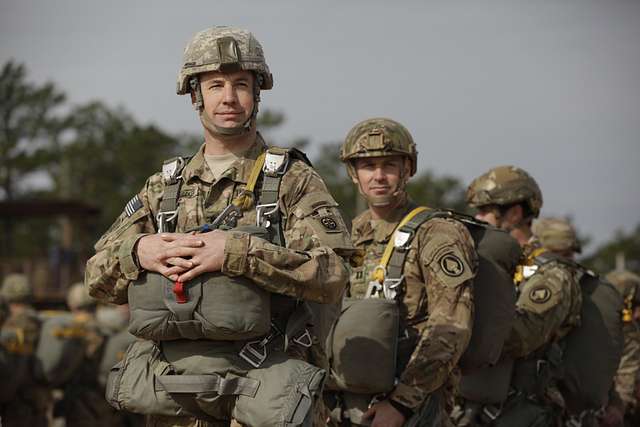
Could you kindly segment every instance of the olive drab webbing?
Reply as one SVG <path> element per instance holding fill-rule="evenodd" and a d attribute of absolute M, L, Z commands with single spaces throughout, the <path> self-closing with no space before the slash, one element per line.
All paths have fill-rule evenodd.
<path fill-rule="evenodd" d="M 306 304 L 281 295 L 271 294 L 243 277 L 229 277 L 221 273 L 208 273 L 180 286 L 178 294 L 174 283 L 156 274 L 148 273 L 128 287 L 131 314 L 130 331 L 134 334 L 157 342 L 137 341 L 128 348 L 123 360 L 111 369 L 108 380 L 107 398 L 114 407 L 140 413 L 166 415 L 195 415 L 204 419 L 228 419 L 232 417 L 246 425 L 282 425 L 266 423 L 270 419 L 294 425 L 305 423 L 314 399 L 320 392 L 326 371 L 299 360 L 290 360 L 284 353 L 291 342 L 309 348 L 312 342 L 308 327 L 311 322 L 311 313 Z M 238 214 L 254 205 L 254 189 L 259 191 L 256 204 L 257 224 L 237 227 L 230 230 L 247 232 L 277 244 L 284 245 L 279 205 L 280 182 L 292 160 L 309 161 L 295 150 L 270 148 L 256 160 L 245 188 L 214 221 L 193 231 L 205 232 L 218 228 L 221 216 Z M 178 211 L 172 200 L 167 206 L 167 212 Z M 172 189 L 168 196 L 177 201 L 178 190 Z M 150 285 L 162 287 L 162 291 L 147 289 Z M 182 168 L 176 166 L 171 175 L 177 175 Z M 229 399 L 237 400 L 235 406 L 229 404 Z M 261 188 L 256 187 L 262 175 Z M 271 403 L 264 406 L 261 398 Z M 233 407 L 233 414 L 227 413 Z"/>

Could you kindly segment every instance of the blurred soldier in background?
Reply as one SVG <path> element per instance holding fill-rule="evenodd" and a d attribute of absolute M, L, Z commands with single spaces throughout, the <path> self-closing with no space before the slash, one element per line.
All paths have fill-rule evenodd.
<path fill-rule="evenodd" d="M 17 386 L 17 390 L 10 400 L 0 404 L 0 417 L 3 426 L 25 426 L 34 427 L 47 426 L 51 418 L 52 402 L 51 394 L 48 388 L 37 383 L 33 374 L 34 360 L 33 355 L 39 339 L 41 324 L 37 313 L 32 306 L 33 292 L 27 276 L 22 274 L 8 274 L 4 280 L 0 296 L 8 303 L 10 313 L 2 328 L 2 344 L 7 351 L 13 355 L 15 374 L 5 380 L 17 382 L 11 388 Z"/>
<path fill-rule="evenodd" d="M 624 348 L 622 358 L 615 377 L 615 385 L 612 395 L 612 401 L 607 408 L 603 425 L 608 427 L 621 426 L 624 417 L 624 426 L 640 426 L 640 411 L 638 405 L 638 397 L 640 393 L 640 276 L 627 270 L 615 270 L 606 275 L 606 279 L 618 289 L 624 300 L 623 320 L 624 340 Z"/>
<path fill-rule="evenodd" d="M 120 414 L 111 407 L 104 398 L 104 387 L 98 383 L 99 369 L 103 354 L 105 339 L 99 328 L 95 316 L 97 301 L 89 295 L 82 282 L 70 285 L 67 296 L 67 305 L 72 314 L 75 323 L 82 331 L 82 337 L 84 341 L 84 356 L 81 362 L 62 387 L 63 391 L 63 399 L 56 404 L 56 414 L 64 417 L 67 427 L 86 426 L 106 426 L 121 425 Z"/>

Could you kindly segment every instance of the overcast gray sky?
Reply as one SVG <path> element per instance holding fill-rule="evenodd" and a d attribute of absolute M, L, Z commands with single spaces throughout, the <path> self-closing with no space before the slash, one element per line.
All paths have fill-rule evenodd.
<path fill-rule="evenodd" d="M 613 236 L 615 229 L 631 230 L 640 220 L 640 1 L 621 0 L 525 1 L 238 1 L 140 1 L 2 0 L 0 7 L 0 62 L 11 58 L 27 64 L 32 81 L 51 80 L 64 90 L 74 104 L 98 98 L 113 106 L 122 105 L 143 123 L 154 123 L 171 132 L 197 132 L 201 127 L 186 98 L 175 96 L 175 80 L 184 46 L 194 32 L 215 25 L 233 25 L 251 29 L 262 42 L 276 83 L 273 91 L 263 93 L 263 106 L 285 112 L 288 121 L 271 136 L 281 142 L 308 135 L 314 143 L 341 140 L 355 122 L 371 116 L 389 116 L 407 125 L 419 147 L 419 172 L 428 169 L 461 177 L 466 182 L 494 165 L 512 163 L 527 169 L 539 182 L 545 196 L 544 215 L 573 215 L 579 230 L 601 242 Z"/>

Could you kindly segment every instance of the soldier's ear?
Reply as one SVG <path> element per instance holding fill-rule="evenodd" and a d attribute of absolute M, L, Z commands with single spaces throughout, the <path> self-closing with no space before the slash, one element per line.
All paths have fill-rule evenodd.
<path fill-rule="evenodd" d="M 502 217 L 502 220 L 507 222 L 510 224 L 521 224 L 524 219 L 524 210 L 521 204 L 518 203 L 513 205 L 506 210 Z"/>

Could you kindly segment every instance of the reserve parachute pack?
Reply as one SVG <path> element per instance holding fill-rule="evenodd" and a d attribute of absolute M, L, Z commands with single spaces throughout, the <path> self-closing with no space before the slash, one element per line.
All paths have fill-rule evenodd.
<path fill-rule="evenodd" d="M 624 343 L 622 313 L 624 307 L 622 297 L 613 285 L 605 281 L 598 275 L 571 260 L 544 253 L 534 259 L 538 268 L 548 262 L 555 261 L 568 264 L 577 270 L 581 276 L 579 282 L 582 294 L 581 324 L 570 331 L 560 342 L 562 350 L 563 377 L 560 381 L 559 386 L 571 414 L 579 414 L 585 411 L 596 410 L 606 405 L 613 378 L 618 368 Z"/>
<path fill-rule="evenodd" d="M 87 344 L 86 341 L 87 331 L 84 325 L 72 313 L 66 312 L 51 311 L 41 313 L 42 323 L 40 337 L 34 355 L 34 375 L 37 380 L 54 387 L 62 385 L 70 379 L 83 362 Z"/>
<path fill-rule="evenodd" d="M 479 260 L 478 271 L 473 283 L 476 306 L 473 331 L 470 344 L 459 362 L 465 373 L 498 363 L 504 342 L 508 335 L 514 319 L 516 296 L 512 281 L 512 274 L 521 256 L 520 246 L 509 234 L 466 215 L 446 210 L 433 210 L 420 207 L 411 211 L 399 224 L 386 248 L 378 269 L 386 272 L 382 280 L 373 280 L 364 299 L 344 299 L 342 314 L 335 324 L 328 346 L 331 358 L 331 375 L 339 390 L 374 394 L 388 392 L 393 388 L 398 368 L 406 362 L 406 355 L 400 355 L 397 350 L 398 338 L 402 333 L 396 300 L 402 293 L 404 263 L 413 238 L 421 225 L 432 218 L 447 218 L 456 220 L 465 225 L 474 240 Z M 367 347 L 366 353 L 361 350 L 362 346 Z M 377 299 L 387 301 L 381 304 Z"/>
<path fill-rule="evenodd" d="M 106 397 L 113 407 L 138 413 L 161 415 L 189 415 L 212 421 L 235 419 L 242 424 L 251 426 L 310 425 L 313 401 L 321 394 L 325 371 L 301 360 L 293 359 L 286 355 L 286 350 L 292 343 L 309 348 L 313 342 L 308 328 L 312 322 L 312 313 L 307 304 L 289 297 L 270 293 L 243 277 L 232 278 L 220 273 L 209 273 L 183 284 L 171 282 L 159 275 L 148 274 L 128 287 L 131 316 L 129 330 L 132 334 L 153 341 L 137 341 L 129 346 L 123 359 L 111 369 L 107 381 Z M 239 197 L 253 192 L 259 176 L 264 176 L 256 207 L 257 220 L 254 226 L 235 226 L 235 220 L 240 214 L 244 202 L 237 197 L 212 223 L 200 227 L 197 231 L 204 232 L 218 228 L 247 232 L 282 246 L 284 242 L 279 206 L 279 187 L 282 178 L 293 158 L 309 162 L 300 151 L 270 148 L 256 160 L 244 192 Z M 159 231 L 174 231 L 181 173 L 185 161 L 171 161 L 163 167 L 166 185 L 157 220 Z"/>

